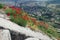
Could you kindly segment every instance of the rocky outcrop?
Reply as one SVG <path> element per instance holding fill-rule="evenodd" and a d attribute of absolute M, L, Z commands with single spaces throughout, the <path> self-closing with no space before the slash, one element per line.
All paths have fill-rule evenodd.
<path fill-rule="evenodd" d="M 45 35 L 40 32 L 35 32 L 29 29 L 30 28 L 25 28 L 18 25 L 12 22 L 2 18 L 0 18 L 0 26 L 5 27 L 3 28 L 9 29 L 16 32 L 20 34 L 25 34 L 23 35 L 29 36 L 40 39 L 45 40 L 53 40 L 51 38 L 46 35 Z"/>

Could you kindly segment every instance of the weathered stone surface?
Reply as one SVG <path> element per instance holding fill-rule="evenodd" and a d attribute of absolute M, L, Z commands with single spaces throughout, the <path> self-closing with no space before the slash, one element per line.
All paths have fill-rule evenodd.
<path fill-rule="evenodd" d="M 4 30 L 0 29 L 0 40 L 11 40 L 11 38 L 9 30 Z"/>

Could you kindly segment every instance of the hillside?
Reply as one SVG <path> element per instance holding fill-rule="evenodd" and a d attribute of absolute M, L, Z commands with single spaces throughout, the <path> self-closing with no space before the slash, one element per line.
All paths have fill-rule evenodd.
<path fill-rule="evenodd" d="M 59 39 L 60 38 L 58 34 L 56 29 L 51 25 L 49 23 L 45 21 L 38 20 L 34 17 L 30 16 L 28 13 L 23 10 L 23 9 L 12 6 L 1 6 L 0 10 L 1 9 L 3 9 L 4 10 L 6 15 L 9 19 L 7 19 L 21 26 L 26 27 L 34 31 L 42 32 L 42 33 L 47 35 L 52 38 L 55 37 L 57 39 Z M 37 6 L 37 8 L 38 8 L 38 7 Z"/>

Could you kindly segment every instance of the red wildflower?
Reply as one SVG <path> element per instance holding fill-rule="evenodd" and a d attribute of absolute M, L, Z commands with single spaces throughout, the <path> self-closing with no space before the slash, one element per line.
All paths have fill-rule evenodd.
<path fill-rule="evenodd" d="M 7 13 L 7 16 L 10 16 L 10 13 Z"/>
<path fill-rule="evenodd" d="M 16 8 L 14 6 L 10 6 L 10 8 Z"/>
<path fill-rule="evenodd" d="M 31 18 L 31 19 L 35 24 L 36 22 L 36 18 Z"/>
<path fill-rule="evenodd" d="M 29 17 L 25 15 L 21 17 L 25 20 L 29 20 Z"/>
<path fill-rule="evenodd" d="M 38 23 L 40 24 L 40 25 L 45 27 L 46 29 L 50 26 L 48 24 L 42 21 Z"/>
<path fill-rule="evenodd" d="M 15 10 L 17 14 L 21 14 L 21 8 L 18 8 L 12 7 L 12 10 Z"/>
<path fill-rule="evenodd" d="M 16 18 L 16 14 L 12 15 L 15 17 L 13 18 Z"/>
<path fill-rule="evenodd" d="M 17 12 L 15 13 L 20 14 L 20 11 L 18 10 L 15 11 Z"/>
<path fill-rule="evenodd" d="M 17 8 L 15 9 L 20 11 L 21 9 L 22 8 Z"/>

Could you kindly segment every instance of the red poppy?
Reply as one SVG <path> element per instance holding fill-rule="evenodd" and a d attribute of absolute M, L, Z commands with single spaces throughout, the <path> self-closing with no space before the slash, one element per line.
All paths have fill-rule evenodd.
<path fill-rule="evenodd" d="M 16 8 L 16 10 L 20 10 L 20 8 Z"/>
<path fill-rule="evenodd" d="M 10 13 L 7 13 L 7 16 L 10 16 Z"/>
<path fill-rule="evenodd" d="M 25 20 L 29 20 L 29 17 L 25 15 L 21 17 Z"/>
<path fill-rule="evenodd" d="M 14 6 L 10 6 L 10 8 L 16 8 Z"/>
<path fill-rule="evenodd" d="M 13 18 L 16 18 L 16 14 L 12 15 L 15 17 Z"/>
<path fill-rule="evenodd" d="M 21 8 L 17 8 L 13 7 L 12 10 L 15 10 L 17 14 L 21 14 Z"/>
<path fill-rule="evenodd" d="M 20 11 L 18 10 L 15 11 L 17 12 L 15 13 L 20 14 Z"/>
<path fill-rule="evenodd" d="M 36 18 L 31 18 L 31 19 L 35 24 L 36 22 Z"/>

